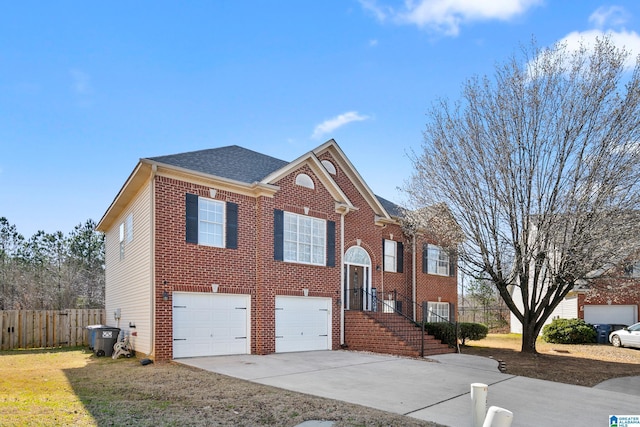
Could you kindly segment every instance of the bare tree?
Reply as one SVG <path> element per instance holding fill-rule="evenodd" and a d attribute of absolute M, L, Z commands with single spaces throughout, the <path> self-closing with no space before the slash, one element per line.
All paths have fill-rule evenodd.
<path fill-rule="evenodd" d="M 429 110 L 422 151 L 413 156 L 414 172 L 405 189 L 413 205 L 422 206 L 443 203 L 450 209 L 466 239 L 457 247 L 464 271 L 478 279 L 489 278 L 508 307 L 523 326 L 522 352 L 536 353 L 536 337 L 552 312 L 577 283 L 588 283 L 594 272 L 620 262 L 638 250 L 638 205 L 640 201 L 640 62 L 631 70 L 624 69 L 629 53 L 616 48 L 607 37 L 590 47 L 582 46 L 578 51 L 569 51 L 564 44 L 542 49 L 533 44 L 496 67 L 494 77 L 472 78 L 463 85 L 461 100 L 453 105 L 443 99 Z"/>

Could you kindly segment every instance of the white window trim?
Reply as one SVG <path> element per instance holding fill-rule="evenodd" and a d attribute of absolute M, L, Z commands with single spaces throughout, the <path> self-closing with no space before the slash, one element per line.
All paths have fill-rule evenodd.
<path fill-rule="evenodd" d="M 450 320 L 450 304 L 447 302 L 427 302 L 427 323 L 436 323 L 448 321 Z"/>
<path fill-rule="evenodd" d="M 199 245 L 224 248 L 226 240 L 226 203 L 222 201 L 203 197 L 198 197 L 198 243 Z M 202 241 L 201 236 L 201 227 L 203 223 L 207 223 L 219 225 L 221 226 L 221 241 L 220 245 Z M 206 220 L 202 218 L 202 210 L 200 206 L 200 202 L 212 203 L 221 206 L 222 210 L 222 222 L 218 223 Z"/>
<path fill-rule="evenodd" d="M 326 240 L 326 220 L 317 218 L 288 212 L 284 212 L 283 225 L 283 261 L 287 262 L 303 264 L 324 266 L 326 262 L 327 241 Z M 300 220 L 310 220 L 311 224 L 311 235 L 309 244 L 310 248 L 310 261 L 301 260 L 301 252 L 300 247 L 308 244 L 304 242 L 300 242 Z M 296 224 L 295 241 L 287 239 L 288 230 L 287 229 L 287 221 L 295 218 Z M 295 259 L 289 256 L 290 251 L 287 250 L 287 243 L 296 245 L 295 254 Z M 313 235 L 316 228 L 313 224 L 321 224 L 321 231 L 319 236 Z M 321 239 L 322 243 L 320 254 L 318 254 L 318 249 L 319 245 L 313 243 L 315 239 Z M 322 258 L 318 261 L 314 262 L 315 254 Z"/>
<path fill-rule="evenodd" d="M 385 239 L 384 242 L 385 247 L 384 250 L 384 272 L 397 272 L 397 242 L 392 240 Z"/>
<path fill-rule="evenodd" d="M 436 245 L 428 244 L 427 247 L 427 273 L 430 274 L 444 276 L 450 276 L 450 259 L 448 254 L 440 247 Z M 436 253 L 437 250 L 437 258 L 432 257 L 432 253 Z M 433 262 L 435 262 L 435 271 L 432 267 Z M 443 265 L 446 263 L 446 266 Z"/>

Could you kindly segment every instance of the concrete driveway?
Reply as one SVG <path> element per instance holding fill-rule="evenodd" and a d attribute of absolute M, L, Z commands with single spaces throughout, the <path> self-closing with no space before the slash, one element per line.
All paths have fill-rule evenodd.
<path fill-rule="evenodd" d="M 423 360 L 349 351 L 318 351 L 314 352 L 270 354 L 265 356 L 247 355 L 178 359 L 179 363 L 254 382 L 294 391 L 353 403 L 449 426 L 469 426 L 471 422 L 470 384 L 475 382 L 489 385 L 487 406 L 500 406 L 515 413 L 512 427 L 523 426 L 592 426 L 597 427 L 608 426 L 608 415 L 640 415 L 640 380 L 622 385 L 637 395 L 611 390 L 615 385 L 605 389 L 576 386 L 503 374 L 498 371 L 496 361 L 481 357 L 459 354 L 435 356 Z"/>

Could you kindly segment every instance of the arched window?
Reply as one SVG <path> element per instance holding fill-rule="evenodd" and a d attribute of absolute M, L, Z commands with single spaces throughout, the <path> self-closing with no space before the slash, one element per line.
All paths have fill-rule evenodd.
<path fill-rule="evenodd" d="M 297 175 L 295 181 L 296 185 L 312 189 L 316 188 L 315 187 L 313 180 L 306 174 L 302 173 Z"/>
<path fill-rule="evenodd" d="M 345 263 L 352 264 L 367 266 L 371 266 L 371 261 L 369 256 L 366 250 L 359 246 L 354 246 L 349 248 L 345 254 Z"/>
<path fill-rule="evenodd" d="M 328 160 L 322 160 L 321 162 L 322 164 L 328 172 L 332 175 L 336 175 L 336 169 L 333 163 Z"/>

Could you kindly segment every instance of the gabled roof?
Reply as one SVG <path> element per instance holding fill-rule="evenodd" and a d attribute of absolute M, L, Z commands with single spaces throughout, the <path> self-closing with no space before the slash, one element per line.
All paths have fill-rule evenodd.
<path fill-rule="evenodd" d="M 273 185 L 279 179 L 303 164 L 307 164 L 317 175 L 336 200 L 336 209 L 342 211 L 356 209 L 322 164 L 318 156 L 328 151 L 345 171 L 375 213 L 377 223 L 394 222 L 393 217 L 402 216 L 399 206 L 374 194 L 332 138 L 317 148 L 301 156 L 292 162 L 288 162 L 235 145 L 216 148 L 141 159 L 129 178 L 125 183 L 98 225 L 98 230 L 106 231 L 117 218 L 140 188 L 155 172 L 161 168 L 201 179 L 225 183 L 242 192 L 249 188 L 253 195 L 257 191 L 275 192 L 278 187 Z"/>
<path fill-rule="evenodd" d="M 247 149 L 234 145 L 216 148 L 149 158 L 148 160 L 223 178 L 231 179 L 249 184 L 262 181 L 264 177 L 290 163 Z"/>

